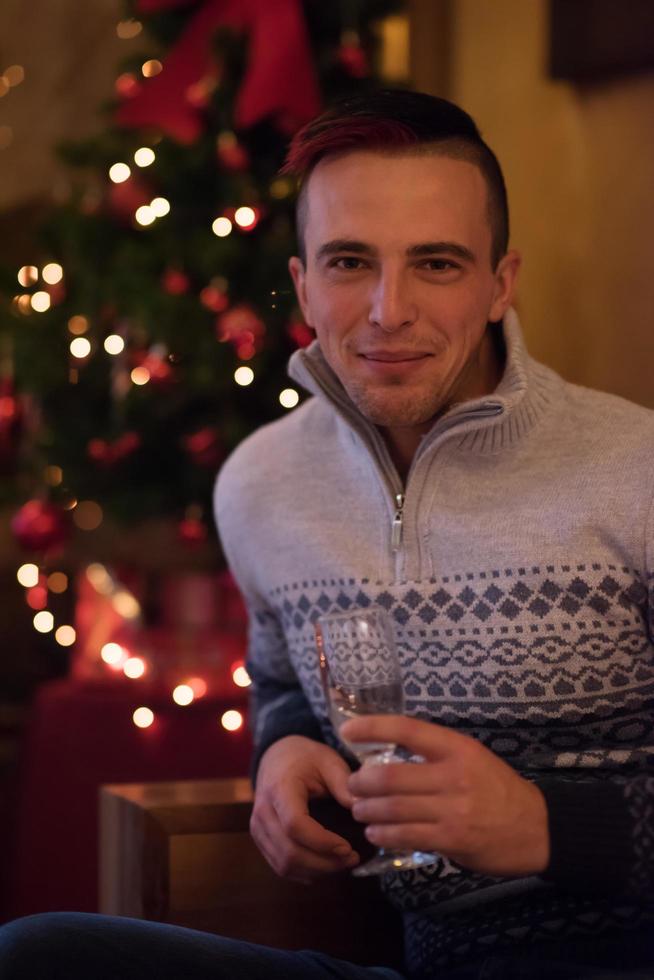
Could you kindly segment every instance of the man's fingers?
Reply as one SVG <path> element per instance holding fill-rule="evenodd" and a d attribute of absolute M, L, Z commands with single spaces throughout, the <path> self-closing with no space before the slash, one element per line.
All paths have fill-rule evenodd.
<path fill-rule="evenodd" d="M 355 803 L 352 812 L 355 819 L 368 824 L 393 824 L 430 822 L 434 824 L 439 822 L 440 817 L 438 799 L 433 796 L 412 796 L 397 795 L 397 796 L 362 799 Z"/>
<path fill-rule="evenodd" d="M 449 756 L 466 737 L 454 732 L 443 726 L 400 715 L 369 715 L 349 720 L 341 727 L 340 734 L 344 741 L 349 743 L 366 742 L 388 742 L 397 744 L 431 761 L 439 761 Z"/>
<path fill-rule="evenodd" d="M 365 828 L 365 834 L 369 841 L 377 846 L 387 850 L 406 851 L 418 850 L 428 852 L 438 852 L 446 849 L 439 839 L 438 831 L 433 823 L 407 823 L 405 824 L 373 824 Z"/>
<path fill-rule="evenodd" d="M 275 802 L 274 807 L 276 815 L 285 835 L 296 845 L 318 854 L 332 854 L 347 855 L 352 850 L 348 842 L 340 836 L 328 830 L 297 805 L 289 805 L 286 800 Z"/>
<path fill-rule="evenodd" d="M 278 875 L 297 881 L 310 881 L 314 876 L 346 869 L 358 864 L 359 858 L 348 843 L 335 835 L 331 835 L 339 842 L 336 847 L 320 853 L 303 846 L 289 837 L 285 827 L 281 823 L 273 809 L 263 808 L 253 815 L 251 823 L 252 836 L 268 862 Z"/>

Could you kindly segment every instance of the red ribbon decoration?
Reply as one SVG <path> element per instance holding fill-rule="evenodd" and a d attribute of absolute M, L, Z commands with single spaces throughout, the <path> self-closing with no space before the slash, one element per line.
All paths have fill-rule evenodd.
<path fill-rule="evenodd" d="M 191 19 L 176 45 L 167 56 L 162 73 L 144 81 L 137 93 L 122 103 L 116 111 L 116 122 L 125 127 L 153 127 L 182 143 L 195 142 L 203 128 L 201 112 L 187 96 L 190 88 L 215 73 L 212 45 L 213 33 L 221 25 L 249 33 L 250 41 L 247 66 L 242 86 L 236 101 L 234 121 L 236 129 L 247 128 L 271 115 L 281 130 L 290 135 L 319 111 L 320 101 L 317 82 L 313 68 L 307 32 L 298 0 L 202 0 L 199 10 Z M 138 13 L 146 14 L 188 5 L 189 0 L 138 0 Z"/>

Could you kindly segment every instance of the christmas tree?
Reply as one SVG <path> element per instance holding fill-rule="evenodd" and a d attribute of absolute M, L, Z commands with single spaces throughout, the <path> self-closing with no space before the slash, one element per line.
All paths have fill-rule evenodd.
<path fill-rule="evenodd" d="M 14 532 L 22 545 L 41 552 L 64 541 L 70 515 L 80 527 L 93 528 L 104 516 L 118 523 L 136 523 L 153 515 L 173 519 L 184 542 L 201 541 L 208 533 L 212 484 L 223 457 L 251 430 L 292 408 L 302 396 L 289 385 L 285 368 L 291 351 L 313 339 L 296 308 L 285 264 L 295 250 L 293 224 L 295 186 L 279 172 L 291 134 L 322 107 L 337 98 L 379 85 L 379 23 L 402 6 L 399 0 L 230 0 L 131 0 L 117 29 L 132 51 L 117 73 L 115 101 L 105 108 L 105 126 L 97 137 L 61 148 L 72 171 L 70 196 L 49 214 L 31 267 L 6 271 L 0 283 L 9 301 L 0 319 L 0 461 L 3 503 L 15 509 Z"/>

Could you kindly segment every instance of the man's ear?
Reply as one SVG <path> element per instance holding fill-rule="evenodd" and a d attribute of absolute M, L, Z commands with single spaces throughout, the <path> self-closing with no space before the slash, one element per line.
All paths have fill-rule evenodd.
<path fill-rule="evenodd" d="M 503 317 L 513 300 L 519 271 L 522 259 L 520 253 L 515 250 L 510 250 L 502 258 L 498 264 L 495 274 L 495 284 L 493 298 L 488 317 L 489 322 L 498 322 Z"/>
<path fill-rule="evenodd" d="M 288 268 L 293 281 L 297 297 L 303 316 L 305 322 L 308 326 L 312 326 L 310 318 L 306 287 L 306 272 L 305 265 L 299 257 L 294 256 L 289 259 Z"/>

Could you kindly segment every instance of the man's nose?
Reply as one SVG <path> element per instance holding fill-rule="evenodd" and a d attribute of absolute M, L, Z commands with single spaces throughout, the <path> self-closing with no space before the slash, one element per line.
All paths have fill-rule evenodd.
<path fill-rule="evenodd" d="M 374 286 L 370 299 L 369 322 L 384 331 L 390 333 L 412 324 L 417 318 L 417 307 L 412 297 L 409 285 L 400 271 L 391 270 L 381 273 Z"/>

